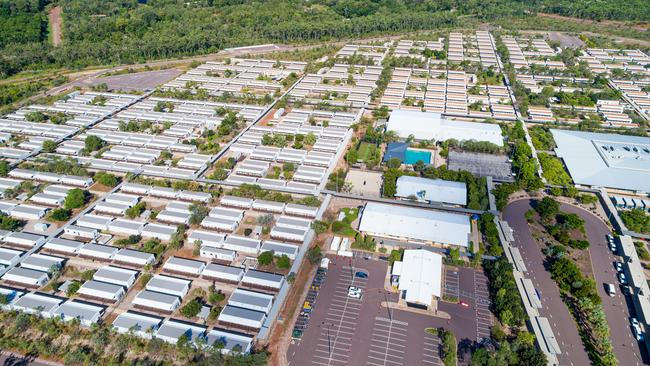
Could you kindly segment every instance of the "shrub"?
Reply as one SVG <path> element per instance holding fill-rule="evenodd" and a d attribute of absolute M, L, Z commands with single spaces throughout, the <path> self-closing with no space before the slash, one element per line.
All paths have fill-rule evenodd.
<path fill-rule="evenodd" d="M 259 264 L 264 266 L 265 265 L 269 265 L 273 263 L 273 252 L 271 251 L 266 251 L 262 253 L 261 253 L 257 258 Z"/>
<path fill-rule="evenodd" d="M 187 318 L 193 318 L 197 316 L 201 310 L 202 306 L 198 299 L 194 298 L 184 306 L 180 309 L 181 314 Z"/>
<path fill-rule="evenodd" d="M 83 189 L 75 188 L 68 191 L 64 203 L 64 208 L 69 209 L 75 209 L 83 206 L 85 202 L 86 198 L 86 193 Z"/>
<path fill-rule="evenodd" d="M 62 208 L 59 208 L 55 209 L 50 213 L 49 220 L 53 221 L 57 221 L 60 222 L 69 220 L 71 216 L 71 211 L 68 209 Z"/>
<path fill-rule="evenodd" d="M 311 264 L 319 264 L 322 258 L 322 254 L 321 249 L 318 245 L 316 245 L 311 248 L 310 249 L 307 254 L 307 258 Z"/>
<path fill-rule="evenodd" d="M 109 187 L 113 187 L 117 186 L 119 182 L 118 178 L 114 175 L 109 173 L 103 172 L 99 172 L 95 174 L 94 179 L 97 182 L 105 186 Z"/>
<path fill-rule="evenodd" d="M 278 268 L 282 269 L 286 269 L 290 268 L 291 262 L 290 264 L 290 260 L 288 256 L 283 254 L 282 256 L 276 257 L 276 264 Z"/>

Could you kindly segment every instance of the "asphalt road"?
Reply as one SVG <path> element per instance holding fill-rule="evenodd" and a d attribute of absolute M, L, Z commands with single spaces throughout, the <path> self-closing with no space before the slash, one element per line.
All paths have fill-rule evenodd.
<path fill-rule="evenodd" d="M 541 315 L 548 317 L 555 331 L 563 353 L 559 359 L 561 364 L 584 365 L 590 364 L 581 342 L 574 322 L 560 296 L 556 285 L 544 267 L 544 256 L 531 235 L 524 214 L 530 207 L 530 200 L 518 200 L 507 206 L 503 216 L 514 230 L 515 240 L 514 244 L 519 248 L 528 268 L 528 273 L 541 295 L 542 304 Z M 589 249 L 592 268 L 610 329 L 613 346 L 620 365 L 641 365 L 645 356 L 638 343 L 632 336 L 629 319 L 632 307 L 631 299 L 625 297 L 620 289 L 615 297 L 611 297 L 606 293 L 604 283 L 618 284 L 613 264 L 616 258 L 607 247 L 606 235 L 611 233 L 608 227 L 593 214 L 574 206 L 562 204 L 560 209 L 566 212 L 578 214 L 584 220 L 587 238 L 591 245 Z"/>
<path fill-rule="evenodd" d="M 610 337 L 620 365 L 642 365 L 644 358 L 648 363 L 648 358 L 641 349 L 637 341 L 633 337 L 629 319 L 634 312 L 632 298 L 626 295 L 621 286 L 618 286 L 618 281 L 613 263 L 615 260 L 622 261 L 621 257 L 614 255 L 607 246 L 606 234 L 612 234 L 606 224 L 591 213 L 571 205 L 561 204 L 561 210 L 579 215 L 585 222 L 585 228 L 588 240 L 591 244 L 589 248 L 594 276 L 599 294 L 602 299 L 602 303 L 610 329 Z M 611 283 L 618 287 L 617 293 L 614 297 L 610 297 L 605 290 L 604 283 Z"/>
<path fill-rule="evenodd" d="M 558 357 L 559 363 L 563 365 L 570 365 L 579 366 L 591 364 L 578 332 L 575 322 L 561 298 L 559 290 L 548 271 L 544 268 L 544 256 L 532 236 L 524 216 L 525 212 L 532 208 L 529 200 L 518 200 L 508 205 L 503 212 L 503 217 L 514 231 L 514 240 L 513 245 L 519 249 L 528 269 L 528 275 L 536 288 L 541 294 L 541 302 L 543 307 L 540 311 L 540 315 L 548 318 L 557 339 L 562 352 Z"/>

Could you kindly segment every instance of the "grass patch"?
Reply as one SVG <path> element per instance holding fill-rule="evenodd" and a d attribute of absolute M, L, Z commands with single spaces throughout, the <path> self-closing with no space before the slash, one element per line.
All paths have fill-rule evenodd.
<path fill-rule="evenodd" d="M 358 156 L 359 160 L 365 161 L 371 157 L 374 149 L 376 149 L 376 147 L 374 144 L 366 142 L 361 142 L 359 147 L 358 150 Z"/>

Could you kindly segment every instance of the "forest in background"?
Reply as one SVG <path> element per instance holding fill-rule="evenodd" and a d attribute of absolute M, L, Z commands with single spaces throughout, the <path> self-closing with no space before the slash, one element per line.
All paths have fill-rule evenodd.
<path fill-rule="evenodd" d="M 230 0 L 0 0 L 0 78 L 5 78 L 25 70 L 63 67 L 74 68 L 100 64 L 118 64 L 142 62 L 147 60 L 210 53 L 228 47 L 270 42 L 287 43 L 298 43 L 462 26 L 477 21 L 495 21 L 508 18 L 529 16 L 538 11 L 568 16 L 599 20 L 603 19 L 637 21 L 650 19 L 650 3 L 644 0 L 409 0 L 268 0 L 264 1 Z M 53 5 L 63 6 L 63 44 L 54 48 L 48 40 L 47 11 Z"/>

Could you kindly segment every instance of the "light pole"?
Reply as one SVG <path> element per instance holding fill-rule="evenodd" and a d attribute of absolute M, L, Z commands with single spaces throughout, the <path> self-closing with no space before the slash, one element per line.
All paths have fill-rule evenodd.
<path fill-rule="evenodd" d="M 322 322 L 322 325 L 327 325 L 327 329 L 328 347 L 328 355 L 331 359 L 332 350 L 331 343 L 330 330 L 331 324 L 329 323 Z"/>

